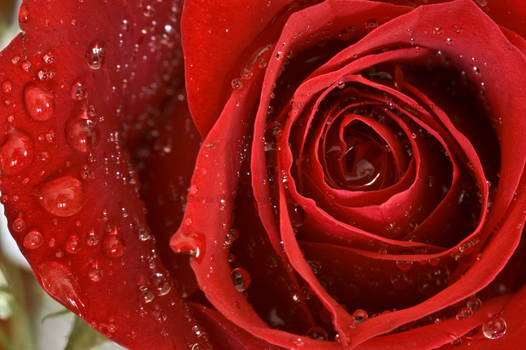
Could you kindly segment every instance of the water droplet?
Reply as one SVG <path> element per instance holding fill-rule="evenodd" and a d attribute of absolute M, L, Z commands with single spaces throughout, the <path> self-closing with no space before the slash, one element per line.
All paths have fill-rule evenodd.
<path fill-rule="evenodd" d="M 26 223 L 24 219 L 21 217 L 17 217 L 13 222 L 11 226 L 12 230 L 17 233 L 21 233 L 21 232 L 25 231 L 26 227 Z"/>
<path fill-rule="evenodd" d="M 170 246 L 174 252 L 188 254 L 193 257 L 199 262 L 204 255 L 205 244 L 205 240 L 203 235 L 198 233 L 187 233 L 179 232 L 172 236 L 170 243 Z"/>
<path fill-rule="evenodd" d="M 74 215 L 80 211 L 84 205 L 85 199 L 84 191 L 82 183 L 76 178 L 69 176 L 64 176 L 49 181 L 39 186 L 35 191 L 37 198 L 42 207 L 55 216 L 64 217 L 68 217 Z"/>
<path fill-rule="evenodd" d="M 313 339 L 320 340 L 328 340 L 328 335 L 327 331 L 323 328 L 322 327 L 314 326 L 309 329 L 306 334 L 309 337 Z"/>
<path fill-rule="evenodd" d="M 36 270 L 39 281 L 48 294 L 73 311 L 78 314 L 81 314 L 85 306 L 79 284 L 69 269 L 65 266 L 57 262 L 43 262 L 37 266 Z"/>
<path fill-rule="evenodd" d="M 355 324 L 356 323 L 361 323 L 368 319 L 368 315 L 366 311 L 362 309 L 358 309 L 354 311 L 352 316 L 353 316 Z"/>
<path fill-rule="evenodd" d="M 225 242 L 227 245 L 231 245 L 237 240 L 239 236 L 239 232 L 237 229 L 233 228 L 231 228 L 229 232 L 226 236 Z"/>
<path fill-rule="evenodd" d="M 73 100 L 79 101 L 84 99 L 87 98 L 87 93 L 83 84 L 81 81 L 77 81 L 75 82 L 74 82 L 71 88 L 71 96 Z"/>
<path fill-rule="evenodd" d="M 33 145 L 29 136 L 19 131 L 14 130 L 9 132 L 9 134 L 6 140 L 0 149 L 0 169 L 2 174 L 9 175 L 15 174 L 27 167 L 31 162 L 33 158 Z"/>
<path fill-rule="evenodd" d="M 502 337 L 506 334 L 507 326 L 506 321 L 501 317 L 497 316 L 485 322 L 482 326 L 482 331 L 485 337 L 492 340 L 498 339 Z"/>
<path fill-rule="evenodd" d="M 6 80 L 2 83 L 1 87 L 3 92 L 7 94 L 10 94 L 12 91 L 12 85 L 11 81 L 7 80 Z"/>
<path fill-rule="evenodd" d="M 101 269 L 97 267 L 94 267 L 89 270 L 88 275 L 89 279 L 94 282 L 98 282 L 101 280 L 102 276 L 102 271 Z"/>
<path fill-rule="evenodd" d="M 145 303 L 149 303 L 151 302 L 155 299 L 155 295 L 147 288 L 149 287 L 143 286 L 142 285 L 138 287 L 140 292 L 141 292 L 143 299 Z"/>
<path fill-rule="evenodd" d="M 33 84 L 28 84 L 24 90 L 24 100 L 26 109 L 31 118 L 37 121 L 46 121 L 51 118 L 54 112 L 54 98 L 53 94 L 48 91 L 41 88 Z"/>
<path fill-rule="evenodd" d="M 243 85 L 242 81 L 241 80 L 236 78 L 237 79 L 233 79 L 231 82 L 232 89 L 236 90 L 237 89 L 241 88 Z"/>
<path fill-rule="evenodd" d="M 155 273 L 152 279 L 152 283 L 155 288 L 157 292 L 157 295 L 162 296 L 166 295 L 170 292 L 172 287 L 171 284 L 162 273 Z"/>
<path fill-rule="evenodd" d="M 105 54 L 103 46 L 100 43 L 96 42 L 92 44 L 91 44 L 86 53 L 86 57 L 88 66 L 93 70 L 97 70 L 101 68 L 104 62 L 104 56 Z"/>
<path fill-rule="evenodd" d="M 117 258 L 123 256 L 124 252 L 124 246 L 120 239 L 117 236 L 117 230 L 115 229 L 104 238 L 103 245 L 103 250 L 105 254 L 109 257 L 113 258 Z"/>
<path fill-rule="evenodd" d="M 434 27 L 432 31 L 433 34 L 436 35 L 441 35 L 443 33 L 443 29 L 441 27 L 437 26 L 438 27 Z"/>
<path fill-rule="evenodd" d="M 99 239 L 96 234 L 95 235 L 94 229 L 91 229 L 86 239 L 86 242 L 88 246 L 95 246 L 99 243 Z"/>
<path fill-rule="evenodd" d="M 98 129 L 93 121 L 89 119 L 87 119 L 87 115 L 83 113 L 80 117 L 75 117 L 69 120 L 66 126 L 65 132 L 68 143 L 76 150 L 80 152 L 85 152 L 92 151 L 95 146 L 98 142 L 99 138 L 99 134 Z"/>
<path fill-rule="evenodd" d="M 23 246 L 28 249 L 32 249 L 30 250 L 36 249 L 42 246 L 44 242 L 44 238 L 42 234 L 37 230 L 32 230 L 25 235 L 23 242 Z"/>
<path fill-rule="evenodd" d="M 73 254 L 79 253 L 78 252 L 80 247 L 79 246 L 80 244 L 78 236 L 74 235 L 71 235 L 67 240 L 65 245 L 65 249 L 68 253 Z"/>
<path fill-rule="evenodd" d="M 453 39 L 452 39 L 448 37 L 447 39 L 446 37 L 446 42 L 448 45 L 452 45 L 453 41 Z"/>
<path fill-rule="evenodd" d="M 29 72 L 31 68 L 32 65 L 30 61 L 26 60 L 25 60 L 21 62 L 21 67 L 25 72 Z"/>
<path fill-rule="evenodd" d="M 481 307 L 482 303 L 481 299 L 477 297 L 472 297 L 474 298 L 471 298 L 467 301 L 466 306 L 473 311 L 475 311 L 479 309 Z"/>
<path fill-rule="evenodd" d="M 251 278 L 249 273 L 245 270 L 241 268 L 236 268 L 234 269 L 233 269 L 231 274 L 234 285 L 237 291 L 242 292 L 244 292 L 249 286 L 251 282 Z"/>
<path fill-rule="evenodd" d="M 462 307 L 458 312 L 456 315 L 456 319 L 458 320 L 462 320 L 463 319 L 471 316 L 473 312 L 470 308 L 466 307 Z"/>
<path fill-rule="evenodd" d="M 487 6 L 488 2 L 487 0 L 475 0 L 479 6 L 483 7 Z"/>

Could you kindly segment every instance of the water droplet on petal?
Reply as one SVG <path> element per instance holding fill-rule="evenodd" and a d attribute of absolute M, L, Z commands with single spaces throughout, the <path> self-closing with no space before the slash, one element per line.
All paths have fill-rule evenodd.
<path fill-rule="evenodd" d="M 33 158 L 33 145 L 29 136 L 22 132 L 13 130 L 9 134 L 6 140 L 0 149 L 0 169 L 2 174 L 9 175 L 15 174 L 22 170 L 29 165 Z"/>
<path fill-rule="evenodd" d="M 57 262 L 43 262 L 36 267 L 37 277 L 47 293 L 76 313 L 81 314 L 85 306 L 79 284 L 69 269 L 65 266 Z"/>
<path fill-rule="evenodd" d="M 32 249 L 30 250 L 36 249 L 42 246 L 44 242 L 44 238 L 42 234 L 37 230 L 32 230 L 25 235 L 23 242 L 23 246 L 28 249 Z"/>
<path fill-rule="evenodd" d="M 7 80 L 6 80 L 2 83 L 1 87 L 3 92 L 7 94 L 10 94 L 12 91 L 12 85 L 11 81 Z"/>
<path fill-rule="evenodd" d="M 97 267 L 94 267 L 89 270 L 88 275 L 89 279 L 94 282 L 98 282 L 101 280 L 102 276 L 102 271 L 101 269 Z"/>
<path fill-rule="evenodd" d="M 104 55 L 105 55 L 103 46 L 96 42 L 92 44 L 91 44 L 86 53 L 86 57 L 88 65 L 92 70 L 97 70 L 101 68 L 103 64 L 104 60 Z"/>
<path fill-rule="evenodd" d="M 37 121 L 45 121 L 51 118 L 54 112 L 54 97 L 52 93 L 44 89 L 33 84 L 28 84 L 24 90 L 24 100 L 26 109 L 31 118 Z"/>
<path fill-rule="evenodd" d="M 237 268 L 233 269 L 231 274 L 235 289 L 240 292 L 244 292 L 249 286 L 251 282 L 251 278 L 249 273 L 244 269 L 240 268 Z"/>
<path fill-rule="evenodd" d="M 73 254 L 74 254 L 78 253 L 80 244 L 78 236 L 74 235 L 72 235 L 67 239 L 65 249 L 68 253 Z"/>
<path fill-rule="evenodd" d="M 71 96 L 73 100 L 79 101 L 84 99 L 87 98 L 87 93 L 83 84 L 81 81 L 77 81 L 75 82 L 74 82 L 71 88 Z"/>
<path fill-rule="evenodd" d="M 76 178 L 69 176 L 64 176 L 49 181 L 39 186 L 35 191 L 37 198 L 42 207 L 55 216 L 64 217 L 68 217 L 76 214 L 81 210 L 85 202 L 85 197 L 82 183 Z"/>
<path fill-rule="evenodd" d="M 17 217 L 13 222 L 11 226 L 12 230 L 17 233 L 21 233 L 21 232 L 25 231 L 26 227 L 26 223 L 24 219 L 21 217 Z"/>
<path fill-rule="evenodd" d="M 306 334 L 309 337 L 313 339 L 320 340 L 326 340 L 328 339 L 328 335 L 327 331 L 323 328 L 322 327 L 314 326 L 309 329 Z"/>
<path fill-rule="evenodd" d="M 124 246 L 121 240 L 118 238 L 116 229 L 115 229 L 104 238 L 103 245 L 103 250 L 105 254 L 109 257 L 113 258 L 117 258 L 123 256 L 124 252 Z"/>
<path fill-rule="evenodd" d="M 485 322 L 482 326 L 482 331 L 485 337 L 492 340 L 498 339 L 502 337 L 506 334 L 507 326 L 506 321 L 501 317 L 497 316 Z"/>
<path fill-rule="evenodd" d="M 354 311 L 352 316 L 353 316 L 355 324 L 356 323 L 361 323 L 368 319 L 368 315 L 366 311 L 362 309 L 358 309 Z"/>
<path fill-rule="evenodd" d="M 76 150 L 80 152 L 86 152 L 91 151 L 98 142 L 99 138 L 98 128 L 96 126 L 94 122 L 87 118 L 83 118 L 84 114 L 82 114 L 81 117 L 76 117 L 69 120 L 66 126 L 65 132 L 68 143 Z"/>
<path fill-rule="evenodd" d="M 149 287 L 143 286 L 142 285 L 138 287 L 140 292 L 141 292 L 143 299 L 145 303 L 149 303 L 151 302 L 155 299 L 155 295 L 147 288 Z"/>
<path fill-rule="evenodd" d="M 205 244 L 205 240 L 203 235 L 198 233 L 186 233 L 180 232 L 171 237 L 170 246 L 174 252 L 179 253 L 183 253 L 188 254 L 193 257 L 199 262 L 204 255 Z"/>

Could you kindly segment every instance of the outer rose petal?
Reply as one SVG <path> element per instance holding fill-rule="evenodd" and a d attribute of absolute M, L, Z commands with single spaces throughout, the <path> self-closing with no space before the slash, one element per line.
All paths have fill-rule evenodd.
<path fill-rule="evenodd" d="M 0 152 L 2 160 L 2 196 L 11 231 L 32 267 L 39 282 L 50 295 L 82 317 L 93 327 L 117 342 L 133 349 L 186 347 L 193 343 L 207 349 L 206 339 L 199 339 L 191 329 L 194 322 L 192 314 L 180 298 L 167 271 L 160 261 L 144 216 L 144 206 L 137 194 L 137 177 L 130 165 L 124 142 L 133 143 L 142 128 L 138 115 L 147 110 L 153 114 L 162 106 L 171 83 L 177 84 L 176 72 L 181 70 L 177 47 L 177 8 L 173 2 L 156 2 L 146 6 L 143 1 L 33 1 L 24 1 L 20 11 L 21 26 L 24 31 L 0 55 L 1 100 L 4 106 L 0 115 Z"/>
<path fill-rule="evenodd" d="M 217 1 L 213 0 L 200 1 L 194 0 L 184 1 L 184 8 L 182 22 L 182 34 L 184 50 L 186 81 L 190 111 L 199 130 L 203 136 L 209 131 L 217 119 L 228 97 L 231 87 L 231 80 L 241 74 L 240 69 L 246 60 L 242 55 L 259 34 L 270 24 L 270 28 L 280 29 L 273 20 L 289 4 L 295 0 L 254 1 L 236 0 Z"/>

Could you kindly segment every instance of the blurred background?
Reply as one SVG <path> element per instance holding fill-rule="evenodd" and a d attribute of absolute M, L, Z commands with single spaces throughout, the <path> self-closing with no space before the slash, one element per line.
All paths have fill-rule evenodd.
<path fill-rule="evenodd" d="M 92 349 L 105 350 L 113 350 L 124 349 L 92 330 L 88 325 L 45 294 L 35 280 L 27 263 L 10 234 L 7 227 L 3 206 L 0 203 L 0 350 L 88 350 Z M 16 20 L 21 0 L 0 0 L 0 49 L 4 48 L 20 31 Z"/>

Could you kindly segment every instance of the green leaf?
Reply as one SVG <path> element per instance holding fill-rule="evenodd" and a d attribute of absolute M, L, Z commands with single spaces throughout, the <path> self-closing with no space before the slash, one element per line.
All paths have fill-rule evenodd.
<path fill-rule="evenodd" d="M 95 348 L 105 342 L 107 339 L 98 333 L 94 330 L 86 323 L 82 319 L 75 317 L 74 323 L 71 331 L 69 335 L 68 342 L 66 345 L 65 350 L 90 350 Z"/>

